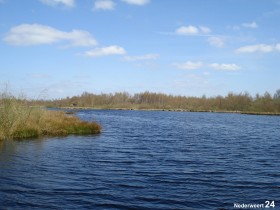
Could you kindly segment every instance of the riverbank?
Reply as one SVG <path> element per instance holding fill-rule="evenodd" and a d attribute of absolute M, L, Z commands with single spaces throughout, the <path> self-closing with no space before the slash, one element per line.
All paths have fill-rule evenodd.
<path fill-rule="evenodd" d="M 130 108 L 111 108 L 93 107 L 60 107 L 60 109 L 71 110 L 87 110 L 91 109 L 98 110 L 131 110 L 142 111 L 140 110 L 147 111 L 163 111 L 182 112 L 202 112 L 221 113 L 229 113 L 238 114 L 257 115 L 265 115 L 276 116 L 280 116 L 280 113 L 268 112 L 256 112 L 244 111 L 240 111 L 214 110 L 196 110 L 178 109 L 148 109 L 142 108 L 144 109 Z"/>
<path fill-rule="evenodd" d="M 0 101 L 0 140 L 11 139 L 16 139 L 35 138 L 47 136 L 65 136 L 71 134 L 83 135 L 90 134 L 97 134 L 101 132 L 101 126 L 94 122 L 88 122 L 80 120 L 77 116 L 69 115 L 62 111 L 51 111 L 36 107 L 31 107 L 26 104 L 25 101 L 16 99 L 11 97 L 6 97 Z"/>

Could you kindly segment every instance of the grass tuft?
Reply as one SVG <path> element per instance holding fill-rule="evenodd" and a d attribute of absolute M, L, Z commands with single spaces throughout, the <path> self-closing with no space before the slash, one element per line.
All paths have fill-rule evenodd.
<path fill-rule="evenodd" d="M 12 135 L 13 138 L 15 139 L 28 138 L 32 138 L 39 137 L 39 130 L 34 128 L 24 128 L 20 130 L 16 130 Z"/>

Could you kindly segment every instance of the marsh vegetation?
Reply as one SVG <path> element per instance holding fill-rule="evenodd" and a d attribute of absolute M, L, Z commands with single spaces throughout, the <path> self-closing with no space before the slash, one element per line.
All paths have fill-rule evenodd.
<path fill-rule="evenodd" d="M 30 106 L 30 103 L 22 97 L 15 97 L 10 94 L 5 92 L 0 94 L 0 140 L 7 139 L 18 139 L 39 137 L 46 136 L 63 136 L 71 134 L 95 134 L 100 133 L 101 129 L 100 125 L 94 122 L 87 122 L 80 120 L 77 116 L 71 115 L 67 115 L 61 111 L 52 111 L 37 107 Z"/>

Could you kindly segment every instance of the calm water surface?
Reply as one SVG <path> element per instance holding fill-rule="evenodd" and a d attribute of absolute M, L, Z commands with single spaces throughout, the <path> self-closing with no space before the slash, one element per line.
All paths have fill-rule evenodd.
<path fill-rule="evenodd" d="M 84 120 L 95 120 L 102 124 L 103 128 L 102 134 L 93 136 L 71 136 L 63 138 L 51 138 L 47 139 L 4 142 L 0 143 L 0 209 L 149 209 L 153 210 L 172 209 L 233 209 L 234 203 L 249 203 L 262 204 L 266 201 L 275 201 L 276 209 L 280 207 L 280 117 L 270 116 L 259 116 L 232 114 L 140 111 L 122 111 L 84 110 L 76 114 Z"/>

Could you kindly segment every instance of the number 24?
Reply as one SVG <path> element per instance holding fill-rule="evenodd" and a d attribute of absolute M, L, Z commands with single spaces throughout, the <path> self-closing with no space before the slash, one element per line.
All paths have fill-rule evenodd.
<path fill-rule="evenodd" d="M 266 203 L 265 208 L 270 208 L 270 207 L 274 208 L 275 206 L 275 202 L 273 201 L 265 201 L 265 205 Z"/>

